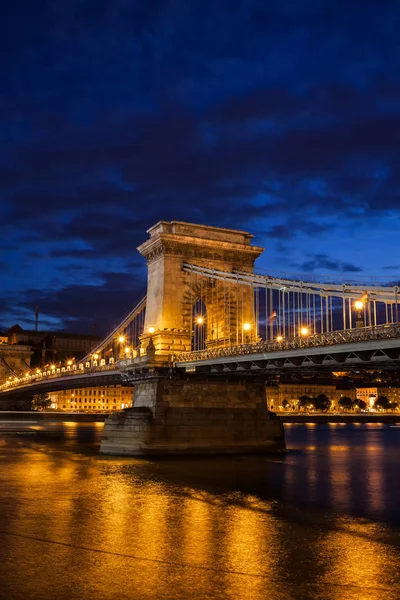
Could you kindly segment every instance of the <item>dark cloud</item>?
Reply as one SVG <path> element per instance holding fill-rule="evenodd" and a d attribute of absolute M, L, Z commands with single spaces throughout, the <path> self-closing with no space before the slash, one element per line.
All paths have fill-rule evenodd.
<path fill-rule="evenodd" d="M 269 248 L 263 266 L 279 270 L 291 265 L 309 272 L 321 270 L 344 274 L 372 268 L 377 275 L 393 249 L 400 218 L 399 144 L 400 140 L 400 94 L 397 2 L 389 0 L 384 7 L 361 11 L 355 3 L 309 0 L 271 5 L 260 0 L 239 1 L 225 0 L 216 3 L 121 0 L 93 2 L 78 0 L 33 4 L 25 0 L 8 0 L 0 5 L 0 63 L 3 89 L 0 98 L 0 210 L 2 261 L 7 280 L 2 285 L 3 320 L 11 323 L 38 300 L 50 321 L 59 325 L 88 327 L 90 296 L 101 321 L 118 319 L 122 299 L 145 283 L 145 265 L 135 248 L 146 238 L 146 229 L 162 218 L 248 229 L 256 234 L 256 242 Z M 385 233 L 380 242 L 374 237 L 380 226 Z M 360 250 L 353 264 L 346 259 Z"/>
<path fill-rule="evenodd" d="M 319 271 L 349 273 L 362 272 L 362 268 L 351 263 L 338 260 L 331 259 L 327 256 L 323 254 L 318 254 L 309 260 L 294 266 L 304 272 L 312 272 Z"/>

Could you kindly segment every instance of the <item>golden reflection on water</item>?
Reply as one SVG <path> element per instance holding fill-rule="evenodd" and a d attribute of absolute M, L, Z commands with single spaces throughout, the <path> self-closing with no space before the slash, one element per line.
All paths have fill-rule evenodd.
<path fill-rule="evenodd" d="M 380 525 L 371 523 L 354 525 L 349 527 L 345 520 L 338 519 L 337 527 L 343 526 L 344 531 L 332 531 L 327 533 L 321 545 L 321 553 L 330 564 L 330 568 L 321 578 L 323 583 L 331 587 L 331 596 L 332 600 L 342 600 L 345 596 L 351 600 L 380 600 L 387 597 L 394 598 L 400 591 L 398 576 L 399 576 L 399 563 L 392 549 L 373 539 L 381 533 Z M 331 586 L 332 581 L 336 581 L 339 585 Z"/>
<path fill-rule="evenodd" d="M 95 600 L 162 600 L 220 599 L 230 600 L 399 600 L 399 561 L 393 535 L 383 526 L 361 519 L 328 515 L 300 505 L 301 500 L 316 502 L 323 485 L 334 507 L 341 510 L 352 503 L 352 483 L 360 463 L 352 462 L 352 447 L 334 435 L 321 453 L 315 428 L 311 429 L 304 453 L 296 462 L 288 456 L 288 463 L 255 459 L 236 461 L 233 476 L 222 484 L 219 478 L 233 462 L 213 458 L 214 474 L 207 480 L 211 463 L 195 459 L 187 463 L 123 459 L 63 451 L 62 447 L 41 443 L 16 442 L 12 450 L 0 447 L 0 528 L 28 538 L 0 537 L 0 577 L 7 600 L 14 600 L 9 590 L 17 590 L 16 598 L 45 598 Z M 374 510 L 382 509 L 384 484 L 381 466 L 385 455 L 383 447 L 374 439 L 363 451 L 371 467 L 365 478 L 366 500 Z M 276 481 L 282 481 L 283 501 L 262 498 Z M 246 468 L 255 470 L 249 480 L 245 480 Z"/>

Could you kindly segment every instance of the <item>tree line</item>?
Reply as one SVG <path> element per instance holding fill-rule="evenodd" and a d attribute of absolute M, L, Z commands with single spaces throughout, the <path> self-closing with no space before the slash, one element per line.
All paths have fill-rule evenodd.
<path fill-rule="evenodd" d="M 315 397 L 304 395 L 300 396 L 298 400 L 298 408 L 302 410 L 307 409 L 323 412 L 328 411 L 331 407 L 332 403 L 326 394 L 322 393 Z M 342 396 L 338 402 L 338 406 L 345 411 L 350 411 L 358 409 L 363 410 L 367 410 L 367 405 L 365 401 L 351 398 L 347 396 Z M 374 408 L 377 410 L 398 410 L 398 402 L 389 400 L 388 396 L 381 395 L 374 401 Z M 283 408 L 287 409 L 291 406 L 287 400 L 283 400 L 282 404 Z"/>

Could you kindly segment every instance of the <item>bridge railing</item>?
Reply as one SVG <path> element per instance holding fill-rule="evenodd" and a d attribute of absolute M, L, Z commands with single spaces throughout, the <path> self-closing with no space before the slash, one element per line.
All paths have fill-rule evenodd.
<path fill-rule="evenodd" d="M 386 339 L 400 338 L 400 323 L 396 323 L 348 330 L 342 330 L 299 337 L 286 339 L 222 347 L 177 354 L 175 358 L 175 363 L 197 361 L 218 358 L 266 353 L 295 349 L 344 344 Z"/>
<path fill-rule="evenodd" d="M 0 392 L 8 391 L 17 388 L 25 388 L 30 386 L 34 386 L 42 382 L 56 380 L 60 378 L 73 377 L 85 375 L 94 373 L 118 370 L 119 365 L 117 361 L 116 363 L 98 366 L 85 367 L 80 365 L 79 369 L 75 368 L 66 369 L 64 372 L 59 369 L 53 371 L 48 375 L 44 375 L 36 373 L 30 373 L 23 377 L 17 378 L 17 377 L 0 385 Z"/>

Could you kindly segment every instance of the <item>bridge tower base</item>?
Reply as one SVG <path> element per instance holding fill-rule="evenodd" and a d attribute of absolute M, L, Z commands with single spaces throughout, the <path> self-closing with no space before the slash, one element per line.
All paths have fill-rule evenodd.
<path fill-rule="evenodd" d="M 170 379 L 154 376 L 153 378 L 135 382 L 134 407 L 113 415 L 106 419 L 100 452 L 104 454 L 141 456 L 152 455 L 271 453 L 286 450 L 282 423 L 267 409 L 265 393 L 265 383 L 251 381 L 229 381 L 196 379 Z"/>

